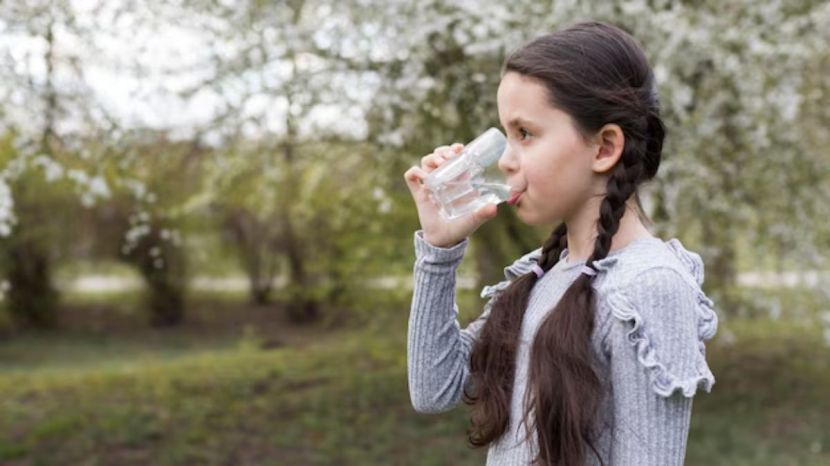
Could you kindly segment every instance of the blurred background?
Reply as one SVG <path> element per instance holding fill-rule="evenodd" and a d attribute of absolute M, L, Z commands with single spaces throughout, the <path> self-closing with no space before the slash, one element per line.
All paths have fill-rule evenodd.
<path fill-rule="evenodd" d="M 582 19 L 606 19 L 630 31 L 642 43 L 655 69 L 668 136 L 658 177 L 641 192 L 657 236 L 679 239 L 706 263 L 705 290 L 716 304 L 721 326 L 706 351 L 717 382 L 711 394 L 696 395 L 686 464 L 699 465 L 830 465 L 830 158 L 830 3 L 822 1 L 445 1 L 16 0 L 0 4 L 0 465 L 482 465 L 486 452 L 466 447 L 467 410 L 463 406 L 442 415 L 419 415 L 410 406 L 406 377 L 406 339 L 417 216 L 402 174 L 436 146 L 469 140 L 498 121 L 495 97 L 504 56 L 529 39 Z M 482 311 L 481 287 L 502 280 L 504 266 L 539 245 L 550 232 L 525 226 L 503 205 L 497 218 L 475 233 L 459 272 L 459 321 L 463 327 Z"/>

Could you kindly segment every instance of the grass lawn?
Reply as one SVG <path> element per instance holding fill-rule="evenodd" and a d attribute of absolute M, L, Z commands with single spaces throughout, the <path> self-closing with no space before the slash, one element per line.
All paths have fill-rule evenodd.
<path fill-rule="evenodd" d="M 391 300 L 378 305 L 375 329 L 333 330 L 311 327 L 293 327 L 274 316 L 274 309 L 252 309 L 232 300 L 204 302 L 188 326 L 170 330 L 150 330 L 116 318 L 104 328 L 90 330 L 91 317 L 80 317 L 65 332 L 23 335 L 0 345 L 0 465 L 44 465 L 483 465 L 486 452 L 466 447 L 467 411 L 463 406 L 442 415 L 415 414 L 409 403 L 406 378 L 406 306 Z M 826 465 L 830 463 L 830 354 L 819 329 L 799 323 L 759 318 L 723 322 L 734 337 L 710 341 L 707 354 L 717 381 L 711 394 L 700 394 L 695 400 L 686 465 Z M 478 300 L 472 293 L 461 295 L 462 320 L 473 318 Z M 78 316 L 90 310 L 78 303 Z"/>

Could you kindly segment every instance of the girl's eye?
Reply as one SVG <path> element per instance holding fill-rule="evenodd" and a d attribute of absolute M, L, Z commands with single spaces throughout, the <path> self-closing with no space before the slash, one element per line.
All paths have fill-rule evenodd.
<path fill-rule="evenodd" d="M 530 136 L 530 132 L 528 131 L 524 128 L 519 128 L 520 139 L 525 139 L 525 138 Z"/>

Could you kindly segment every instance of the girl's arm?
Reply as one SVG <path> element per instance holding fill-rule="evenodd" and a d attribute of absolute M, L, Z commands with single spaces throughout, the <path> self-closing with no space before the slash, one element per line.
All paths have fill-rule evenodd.
<path fill-rule="evenodd" d="M 661 267 L 642 272 L 627 286 L 608 295 L 608 304 L 615 319 L 608 336 L 614 409 L 614 434 L 611 463 L 615 466 L 682 465 L 684 460 L 692 408 L 692 398 L 700 385 L 708 392 L 714 383 L 714 378 L 706 363 L 700 323 L 703 310 L 700 290 L 692 286 L 674 269 Z"/>
<path fill-rule="evenodd" d="M 415 409 L 422 412 L 438 412 L 447 410 L 456 405 L 462 394 L 467 378 L 470 347 L 486 317 L 481 318 L 461 332 L 456 317 L 458 311 L 455 301 L 455 271 L 461 260 L 468 243 L 467 237 L 483 224 L 497 215 L 497 205 L 489 204 L 468 215 L 451 221 L 441 218 L 437 205 L 431 199 L 423 182 L 430 172 L 461 152 L 463 144 L 438 147 L 430 154 L 422 158 L 420 167 L 413 166 L 403 175 L 416 203 L 421 229 L 415 233 L 416 262 L 414 268 L 415 283 L 408 332 L 408 376 L 410 396 Z M 425 230 L 433 244 L 453 246 L 435 247 L 423 240 Z"/>
<path fill-rule="evenodd" d="M 449 248 L 435 247 L 426 242 L 420 230 L 415 233 L 416 260 L 414 267 L 414 289 L 410 312 L 407 349 L 409 390 L 412 404 L 415 410 L 422 413 L 437 413 L 446 411 L 456 406 L 460 400 L 468 378 L 469 368 L 469 355 L 473 344 L 489 313 L 489 302 L 480 317 L 461 330 L 457 319 L 458 309 L 455 301 L 456 270 L 462 259 L 468 243 L 467 239 Z"/>

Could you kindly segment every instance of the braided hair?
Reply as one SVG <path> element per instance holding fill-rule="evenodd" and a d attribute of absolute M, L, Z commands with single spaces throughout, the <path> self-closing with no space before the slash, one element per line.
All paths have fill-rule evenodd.
<path fill-rule="evenodd" d="M 665 132 L 659 113 L 659 105 L 653 73 L 641 48 L 629 34 L 615 26 L 598 22 L 584 22 L 534 40 L 512 53 L 505 62 L 504 72 L 515 72 L 540 81 L 547 88 L 551 105 L 570 114 L 584 138 L 595 133 L 606 123 L 618 124 L 624 135 L 625 143 L 620 159 L 611 170 L 605 195 L 600 205 L 594 249 L 585 265 L 606 257 L 625 211 L 628 199 L 637 195 L 638 186 L 655 176 L 659 166 Z M 590 343 L 594 325 L 595 310 L 594 275 L 580 274 L 540 325 L 530 349 L 530 363 L 522 422 L 527 426 L 528 436 L 535 432 L 539 447 L 535 465 L 580 465 L 586 462 L 586 445 L 603 462 L 595 446 L 594 422 L 602 395 L 601 381 L 595 369 Z M 464 401 L 472 406 L 469 440 L 473 446 L 484 446 L 500 437 L 509 427 L 509 410 L 521 325 L 530 293 L 539 277 L 531 272 L 515 279 L 495 300 L 470 356 L 470 374 L 473 390 L 464 394 Z M 543 245 L 538 264 L 544 271 L 551 270 L 567 245 L 567 226 L 563 223 L 557 226 Z"/>

